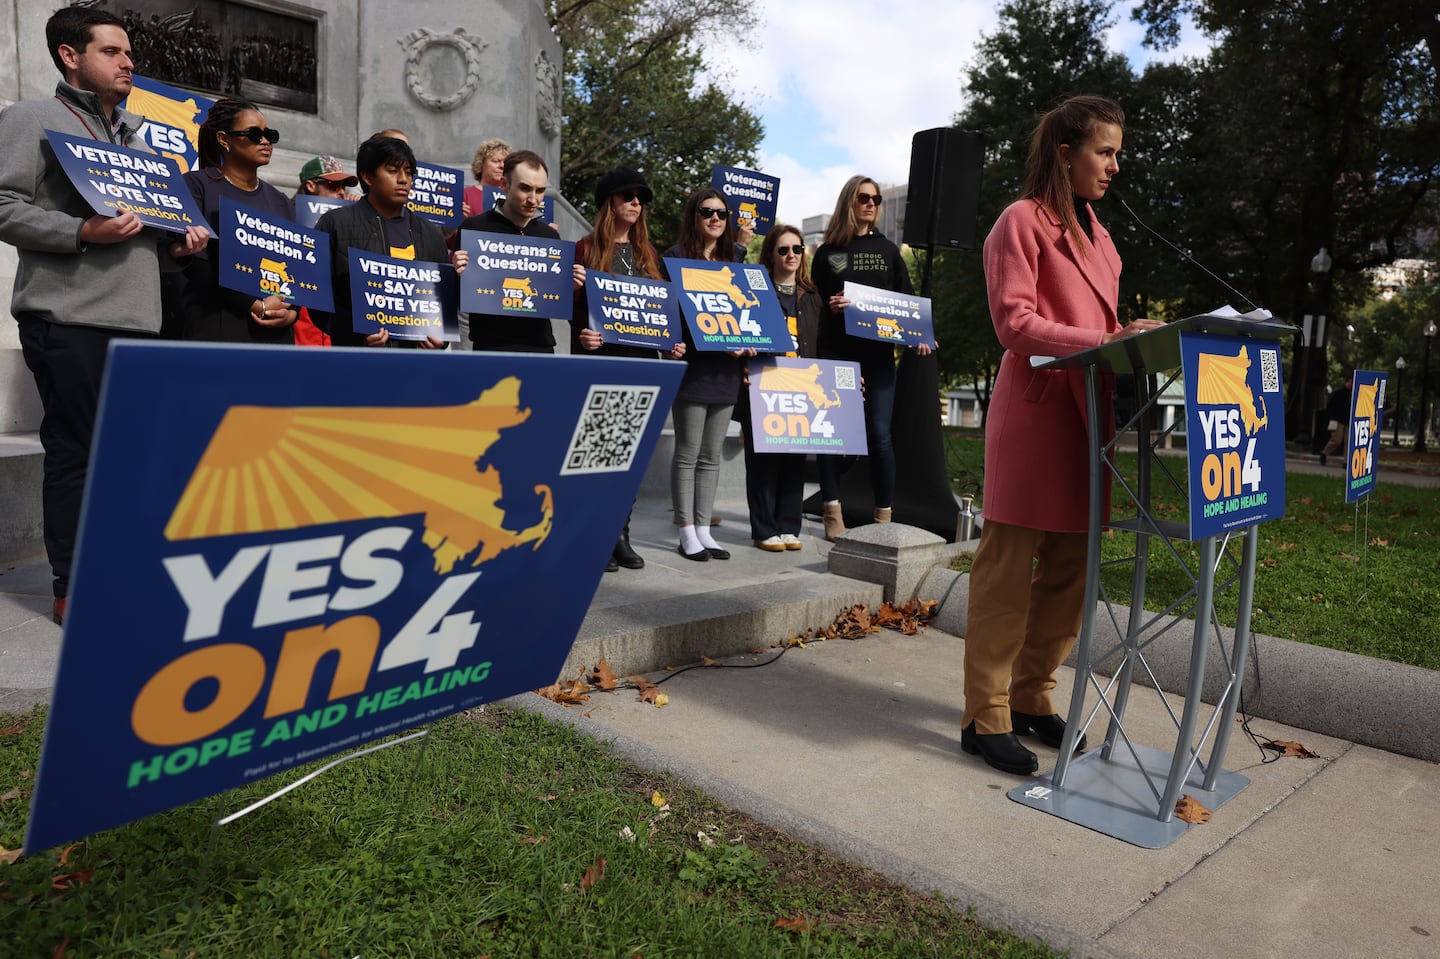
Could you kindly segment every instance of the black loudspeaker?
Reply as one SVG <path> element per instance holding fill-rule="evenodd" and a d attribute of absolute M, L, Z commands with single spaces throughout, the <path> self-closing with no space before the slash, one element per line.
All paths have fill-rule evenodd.
<path fill-rule="evenodd" d="M 981 133 L 943 127 L 917 132 L 913 137 L 903 240 L 912 247 L 971 248 L 975 243 L 985 142 Z"/>

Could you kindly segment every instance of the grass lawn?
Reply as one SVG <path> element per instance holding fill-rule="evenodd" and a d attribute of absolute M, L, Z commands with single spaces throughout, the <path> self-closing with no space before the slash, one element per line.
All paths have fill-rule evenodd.
<path fill-rule="evenodd" d="M 525 712 L 486 707 L 442 720 L 426 738 L 347 763 L 220 831 L 207 880 L 197 889 L 212 822 L 290 780 L 278 778 L 215 798 L 102 833 L 64 850 L 50 850 L 0 866 L 0 955 L 40 959 L 206 957 L 258 959 L 307 957 L 457 959 L 484 957 L 897 957 L 1047 957 L 1057 955 L 1046 946 L 987 929 L 936 898 L 918 894 L 735 813 L 670 778 L 637 771 L 580 735 Z M 0 845 L 13 850 L 21 843 L 44 721 L 44 709 L 0 723 Z M 186 920 L 198 903 L 192 931 Z"/>
<path fill-rule="evenodd" d="M 1345 503 L 1340 470 L 1324 474 L 1287 472 L 1285 516 L 1259 527 L 1255 604 L 1251 628 L 1257 633 L 1440 670 L 1440 487 L 1414 487 L 1381 481 L 1376 491 L 1358 505 Z M 1190 586 L 1174 557 L 1159 544 L 1152 544 L 1145 606 L 1161 610 Z M 948 435 L 952 479 L 962 475 L 961 486 L 983 479 L 983 441 L 977 432 Z M 1160 519 L 1186 521 L 1186 498 L 1155 473 L 1152 509 Z M 1129 603 L 1130 567 L 1108 566 L 1101 579 L 1113 602 Z M 1113 532 L 1105 537 L 1101 557 L 1106 562 L 1133 555 L 1135 536 Z M 1233 587 L 1216 598 L 1222 624 L 1234 624 L 1237 592 Z M 1135 514 L 1117 487 L 1113 515 L 1118 518 Z M 1117 460 L 1123 475 L 1134 475 L 1136 455 L 1121 453 Z M 1178 552 L 1193 568 L 1197 551 L 1192 544 L 1179 544 Z M 1184 484 L 1184 459 L 1170 461 L 1172 473 Z"/>

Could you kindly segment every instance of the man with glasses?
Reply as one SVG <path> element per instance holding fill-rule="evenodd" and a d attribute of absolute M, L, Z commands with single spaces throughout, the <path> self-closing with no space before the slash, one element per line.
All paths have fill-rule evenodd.
<path fill-rule="evenodd" d="M 196 226 L 179 235 L 146 228 L 132 212 L 113 217 L 98 216 L 74 188 L 45 140 L 46 129 L 153 153 L 138 134 L 141 118 L 117 107 L 131 90 L 133 65 L 123 21 L 107 11 L 86 7 L 65 7 L 48 18 L 45 45 L 63 78 L 52 97 L 17 102 L 0 113 L 0 240 L 17 248 L 19 262 L 12 299 L 25 361 L 34 376 L 44 411 L 40 434 L 45 453 L 42 491 L 46 548 L 52 566 L 55 620 L 61 623 L 66 609 L 71 565 L 99 395 L 109 342 L 112 338 L 157 335 L 161 323 L 160 256 L 184 257 L 204 248 L 209 231 Z"/>

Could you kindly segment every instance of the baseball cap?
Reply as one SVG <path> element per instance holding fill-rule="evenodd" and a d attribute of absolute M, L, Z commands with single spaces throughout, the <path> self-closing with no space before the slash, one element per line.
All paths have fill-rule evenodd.
<path fill-rule="evenodd" d="M 307 161 L 301 168 L 299 179 L 302 184 L 308 180 L 322 178 L 334 184 L 345 186 L 355 186 L 359 181 L 357 177 L 345 172 L 339 159 L 333 156 L 326 155 L 315 157 Z"/>

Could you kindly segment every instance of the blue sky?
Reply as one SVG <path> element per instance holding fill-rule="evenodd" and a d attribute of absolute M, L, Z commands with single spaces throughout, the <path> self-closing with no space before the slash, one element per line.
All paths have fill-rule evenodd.
<path fill-rule="evenodd" d="M 704 40 L 703 46 L 716 74 L 763 118 L 766 134 L 760 149 L 760 169 L 782 179 L 779 219 L 787 223 L 830 210 L 843 180 L 858 171 L 885 183 L 903 183 L 908 175 L 910 139 L 916 131 L 949 124 L 963 104 L 960 77 L 972 60 L 979 35 L 996 30 L 996 3 L 987 0 L 892 0 L 878 5 L 871 0 L 757 0 L 761 27 L 743 38 Z M 1134 0 L 1120 0 L 1115 7 L 1116 24 L 1107 34 L 1111 48 L 1126 53 L 1138 70 L 1147 62 L 1204 53 L 1209 43 L 1195 31 L 1187 28 L 1177 49 L 1160 56 L 1141 47 L 1143 29 L 1129 19 Z"/>

